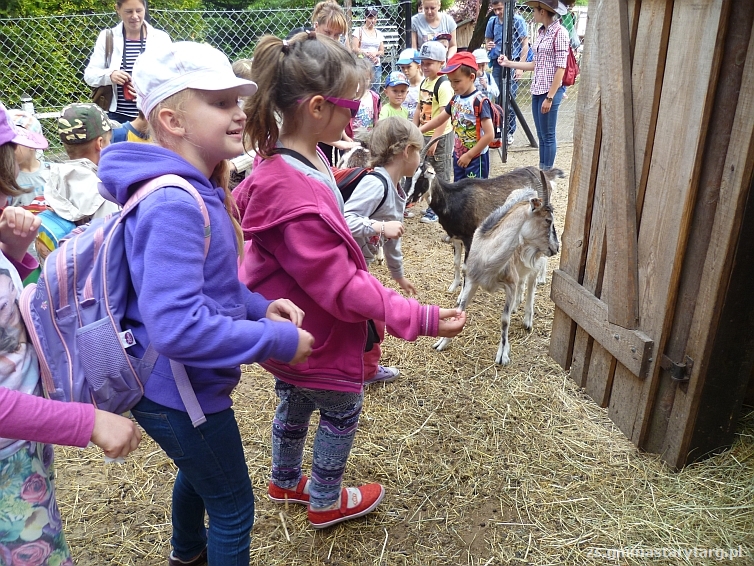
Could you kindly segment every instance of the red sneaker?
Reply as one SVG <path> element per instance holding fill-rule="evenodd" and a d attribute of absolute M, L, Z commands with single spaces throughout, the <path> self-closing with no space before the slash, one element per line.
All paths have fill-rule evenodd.
<path fill-rule="evenodd" d="M 313 511 L 310 505 L 308 512 L 308 519 L 313 528 L 317 529 L 324 528 L 355 518 L 363 516 L 373 511 L 383 498 L 385 494 L 384 487 L 377 483 L 363 485 L 357 488 L 343 488 L 339 508 L 323 511 Z M 357 489 L 361 496 L 361 501 L 357 504 L 358 498 Z"/>
<path fill-rule="evenodd" d="M 295 490 L 281 488 L 270 481 L 268 488 L 268 496 L 273 502 L 283 503 L 287 502 L 308 505 L 309 503 L 309 494 L 305 493 L 304 490 L 308 481 L 308 477 L 303 475 L 295 489 Z"/>

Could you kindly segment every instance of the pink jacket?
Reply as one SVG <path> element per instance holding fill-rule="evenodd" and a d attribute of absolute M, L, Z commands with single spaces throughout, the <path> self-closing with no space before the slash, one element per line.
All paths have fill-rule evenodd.
<path fill-rule="evenodd" d="M 250 289 L 270 299 L 288 298 L 306 313 L 302 327 L 315 337 L 313 353 L 306 362 L 293 366 L 272 360 L 260 364 L 280 379 L 301 387 L 351 392 L 359 392 L 363 386 L 363 359 L 368 319 L 385 321 L 389 333 L 407 340 L 415 340 L 419 335 L 437 336 L 439 322 L 439 307 L 422 305 L 385 287 L 368 272 L 364 257 L 352 236 L 330 187 L 292 168 L 279 155 L 261 162 L 235 191 L 248 197 L 246 209 L 240 211 L 246 244 L 244 258 L 239 270 L 239 277 Z"/>

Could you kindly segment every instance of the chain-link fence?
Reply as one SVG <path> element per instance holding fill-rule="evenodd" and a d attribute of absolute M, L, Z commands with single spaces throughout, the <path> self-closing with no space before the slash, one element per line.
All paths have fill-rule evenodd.
<path fill-rule="evenodd" d="M 24 99 L 30 99 L 41 120 L 46 135 L 54 150 L 59 149 L 53 116 L 67 103 L 90 100 L 91 89 L 83 82 L 83 73 L 100 30 L 117 24 L 117 16 L 112 13 L 26 18 L 0 19 L 0 99 L 9 107 L 20 107 Z M 259 38 L 266 34 L 285 37 L 292 29 L 310 24 L 311 8 L 231 11 L 196 11 L 150 10 L 152 25 L 167 32 L 174 41 L 187 40 L 206 42 L 219 48 L 233 61 L 240 58 L 250 57 Z M 406 45 L 406 18 L 410 4 L 405 0 L 399 3 L 381 5 L 377 27 L 385 34 L 386 54 L 382 61 L 385 74 L 394 68 L 399 53 Z M 558 128 L 558 141 L 572 141 L 576 86 L 568 89 L 568 97 L 561 106 Z M 530 86 L 531 78 L 527 72 L 519 83 L 517 101 L 532 131 Z M 364 7 L 354 7 L 350 13 L 352 29 L 360 27 L 365 20 Z M 525 20 L 531 38 L 536 30 L 527 6 L 519 6 L 519 11 Z M 528 144 L 520 126 L 515 135 L 515 145 Z"/>

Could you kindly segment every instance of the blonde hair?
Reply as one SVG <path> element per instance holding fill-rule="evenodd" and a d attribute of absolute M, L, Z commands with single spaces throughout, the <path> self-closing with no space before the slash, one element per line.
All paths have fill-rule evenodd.
<path fill-rule="evenodd" d="M 361 93 L 369 86 L 353 54 L 336 41 L 312 32 L 303 32 L 286 41 L 270 35 L 264 36 L 257 45 L 252 66 L 252 78 L 258 85 L 257 93 L 247 99 L 244 108 L 247 118 L 244 134 L 250 140 L 252 147 L 260 156 L 267 158 L 271 156 L 279 137 L 280 129 L 278 118 L 282 118 L 295 128 L 297 112 L 303 101 L 317 95 L 325 97 L 350 97 L 356 92 Z"/>
<path fill-rule="evenodd" d="M 413 147 L 420 151 L 424 144 L 424 138 L 419 128 L 410 121 L 402 117 L 392 116 L 378 121 L 371 133 L 364 137 L 359 136 L 359 141 L 363 141 L 370 153 L 370 167 L 384 166 L 390 163 L 398 155 L 402 154 L 407 147 Z"/>
<path fill-rule="evenodd" d="M 316 4 L 312 14 L 312 23 L 318 26 L 330 26 L 331 28 L 341 30 L 341 34 L 347 33 L 348 23 L 344 11 L 338 3 L 333 0 L 325 0 Z"/>
<path fill-rule="evenodd" d="M 158 103 L 150 113 L 149 124 L 152 138 L 157 145 L 175 151 L 176 147 L 175 138 L 166 131 L 157 118 L 162 108 L 173 110 L 180 115 L 184 113 L 185 105 L 193 95 L 193 89 L 184 89 Z M 242 256 L 244 243 L 242 230 L 237 219 L 238 209 L 229 187 L 230 173 L 230 167 L 227 160 L 222 160 L 215 168 L 210 176 L 209 180 L 224 191 L 224 205 L 232 224 L 236 238 L 238 256 Z"/>

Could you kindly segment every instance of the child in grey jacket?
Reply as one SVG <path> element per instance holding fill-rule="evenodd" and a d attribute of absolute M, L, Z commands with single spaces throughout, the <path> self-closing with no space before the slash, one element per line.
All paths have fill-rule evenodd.
<path fill-rule="evenodd" d="M 392 277 L 407 295 L 416 295 L 417 291 L 413 283 L 405 276 L 400 240 L 404 232 L 403 219 L 406 197 L 399 181 L 404 177 L 412 177 L 419 165 L 419 155 L 424 142 L 423 135 L 413 123 L 401 117 L 390 117 L 379 121 L 372 132 L 366 144 L 369 149 L 374 172 L 364 176 L 345 203 L 344 214 L 351 233 L 361 249 L 368 264 L 373 263 L 381 246 L 383 247 L 386 263 Z M 400 374 L 397 368 L 379 365 L 380 349 L 376 343 L 374 348 L 365 354 L 365 384 L 394 381 Z M 374 321 L 381 341 L 384 336 L 384 322 Z"/>

